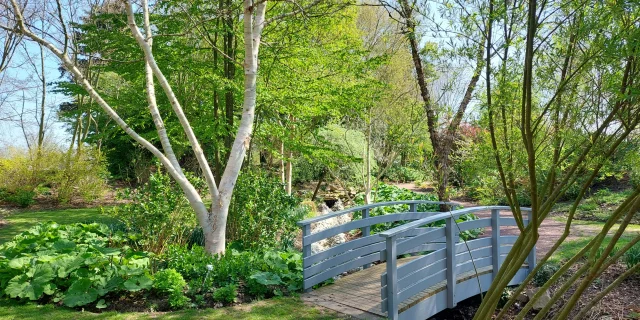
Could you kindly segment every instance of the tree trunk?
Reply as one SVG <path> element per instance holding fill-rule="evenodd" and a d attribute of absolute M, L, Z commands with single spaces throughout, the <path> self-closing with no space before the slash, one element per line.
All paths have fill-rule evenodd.
<path fill-rule="evenodd" d="M 286 165 L 286 193 L 289 195 L 293 194 L 292 193 L 292 162 L 291 160 L 293 156 L 293 152 L 289 151 L 288 159 Z"/>

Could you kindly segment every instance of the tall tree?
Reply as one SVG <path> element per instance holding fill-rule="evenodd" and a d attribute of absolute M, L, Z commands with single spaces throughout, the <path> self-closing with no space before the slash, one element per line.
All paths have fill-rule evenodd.
<path fill-rule="evenodd" d="M 71 58 L 74 38 L 71 32 L 71 21 L 76 16 L 77 8 L 64 7 L 57 1 L 52 5 L 51 16 L 55 17 L 60 34 L 52 36 L 40 36 L 24 19 L 24 12 L 30 9 L 12 0 L 10 9 L 1 28 L 15 34 L 19 34 L 45 47 L 59 59 L 63 66 L 86 91 L 89 95 L 128 135 L 158 158 L 167 171 L 177 182 L 185 194 L 204 232 L 206 250 L 211 253 L 221 253 L 225 251 L 225 231 L 229 205 L 234 187 L 249 145 L 253 129 L 256 101 L 256 84 L 258 72 L 258 58 L 262 34 L 265 26 L 274 21 L 301 13 L 320 3 L 315 1 L 282 14 L 268 18 L 266 16 L 267 1 L 255 2 L 248 0 L 243 0 L 244 85 L 243 108 L 237 132 L 234 138 L 226 165 L 220 181 L 216 182 L 209 163 L 179 100 L 172 86 L 156 61 L 152 48 L 153 30 L 148 2 L 144 0 L 140 4 L 142 28 L 138 26 L 137 15 L 131 2 L 125 1 L 128 27 L 136 42 L 142 51 L 145 64 L 144 73 L 146 77 L 146 90 L 149 109 L 162 147 L 158 148 L 131 128 L 112 106 L 104 99 L 81 70 L 76 62 Z M 185 176 L 172 148 L 171 144 L 154 100 L 155 96 L 154 81 L 158 82 L 185 134 L 208 186 L 208 193 L 212 201 L 210 209 L 205 205 L 203 198 Z"/>
<path fill-rule="evenodd" d="M 439 114 L 436 101 L 431 90 L 428 79 L 431 75 L 427 74 L 425 62 L 421 56 L 423 50 L 420 45 L 421 35 L 419 28 L 420 10 L 429 10 L 426 2 L 399 0 L 395 3 L 381 1 L 381 3 L 400 24 L 408 42 L 419 88 L 427 119 L 429 135 L 433 150 L 432 163 L 436 174 L 437 186 L 437 193 L 440 201 L 449 201 L 449 177 L 451 170 L 451 155 L 465 112 L 470 104 L 484 64 L 484 40 L 477 41 L 482 38 L 482 26 L 478 26 L 467 37 L 474 38 L 475 48 L 471 51 L 475 52 L 475 62 L 470 79 L 453 117 L 449 120 L 444 120 Z M 441 211 L 449 211 L 449 205 L 440 205 Z"/>

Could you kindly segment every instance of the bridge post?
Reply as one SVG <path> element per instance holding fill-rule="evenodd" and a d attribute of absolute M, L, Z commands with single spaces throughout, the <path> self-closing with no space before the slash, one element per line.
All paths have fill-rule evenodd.
<path fill-rule="evenodd" d="M 448 217 L 446 220 L 445 233 L 446 231 L 446 261 L 447 267 L 446 271 L 447 281 L 447 307 L 452 308 L 456 306 L 455 293 L 455 288 L 457 280 L 456 273 L 456 245 L 458 234 L 455 230 L 457 226 L 454 217 Z"/>
<path fill-rule="evenodd" d="M 387 279 L 386 283 L 387 293 L 387 311 L 388 319 L 398 319 L 398 301 L 397 292 L 398 294 L 397 285 L 397 255 L 396 236 L 395 235 L 386 238 L 386 275 Z"/>
<path fill-rule="evenodd" d="M 536 264 L 536 246 L 534 245 L 529 254 L 527 260 L 529 273 L 535 268 Z M 529 211 L 528 212 L 528 218 L 530 224 L 533 220 L 533 211 L 531 210 Z"/>
<path fill-rule="evenodd" d="M 408 211 L 413 212 L 417 212 L 417 205 L 416 203 L 413 203 L 409 204 L 410 210 Z"/>
<path fill-rule="evenodd" d="M 303 253 L 303 259 L 311 256 L 311 243 L 306 243 L 308 242 L 304 238 L 308 236 L 311 234 L 311 224 L 309 223 L 310 224 L 306 224 L 302 227 L 302 231 Z M 308 275 L 304 274 L 308 272 L 306 268 L 304 268 L 303 273 L 303 279 L 306 279 Z M 304 288 L 304 293 L 308 292 L 312 291 L 312 290 L 311 286 L 310 288 Z"/>
<path fill-rule="evenodd" d="M 493 279 L 495 279 L 498 273 L 500 266 L 500 247 L 501 243 L 500 238 L 500 210 L 497 209 L 493 209 L 491 215 L 492 240 L 492 267 Z"/>
<path fill-rule="evenodd" d="M 370 236 L 370 230 L 371 226 L 369 224 L 361 229 L 362 235 L 362 237 L 365 237 Z M 370 208 L 367 208 L 362 210 L 362 219 L 365 219 L 370 217 Z M 365 264 L 362 269 L 366 269 L 370 267 L 371 266 L 370 262 L 369 264 Z"/>

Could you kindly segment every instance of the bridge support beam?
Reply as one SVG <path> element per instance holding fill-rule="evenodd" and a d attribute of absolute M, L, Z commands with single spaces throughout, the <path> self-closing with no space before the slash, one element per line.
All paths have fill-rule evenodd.
<path fill-rule="evenodd" d="M 303 257 L 307 257 L 311 256 L 311 245 L 310 243 L 306 243 L 305 238 L 305 237 L 310 235 L 311 233 L 311 224 L 307 224 L 302 226 L 302 230 L 303 252 Z M 306 272 L 307 274 L 307 270 L 306 267 L 303 271 L 303 279 L 307 278 Z M 304 288 L 303 292 L 307 293 L 312 291 L 312 288 Z"/>
<path fill-rule="evenodd" d="M 361 229 L 362 235 L 362 237 L 365 237 L 370 236 L 370 231 L 371 227 L 369 224 Z M 362 219 L 366 219 L 370 217 L 370 208 L 366 208 L 362 210 Z M 370 267 L 372 265 L 370 264 L 365 264 L 362 269 L 366 269 Z"/>
<path fill-rule="evenodd" d="M 455 288 L 457 280 L 456 275 L 456 245 L 458 234 L 456 231 L 457 227 L 454 216 L 446 219 L 445 233 L 446 231 L 446 262 L 447 268 L 446 272 L 447 280 L 447 307 L 452 308 L 456 306 L 455 292 Z"/>
<path fill-rule="evenodd" d="M 396 236 L 391 236 L 386 238 L 386 255 L 387 299 L 387 311 L 388 319 L 398 319 L 399 316 L 398 309 L 397 268 L 397 251 Z"/>
<path fill-rule="evenodd" d="M 527 260 L 529 273 L 530 272 L 535 268 L 536 264 L 536 246 L 534 245 L 529 254 Z M 533 220 L 533 211 L 529 211 L 528 214 L 528 220 L 530 224 Z"/>
<path fill-rule="evenodd" d="M 493 279 L 495 279 L 497 275 L 500 268 L 500 247 L 501 243 L 500 238 L 500 210 L 494 208 L 491 212 L 491 217 L 492 239 L 492 267 Z"/>

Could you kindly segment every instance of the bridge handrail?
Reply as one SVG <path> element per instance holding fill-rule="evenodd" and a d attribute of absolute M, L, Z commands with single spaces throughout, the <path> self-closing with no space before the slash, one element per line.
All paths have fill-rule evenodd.
<path fill-rule="evenodd" d="M 458 275 L 468 271 L 477 271 L 476 262 L 480 263 L 477 267 L 491 266 L 491 279 L 495 279 L 502 263 L 501 252 L 501 244 L 507 236 L 501 236 L 500 230 L 503 219 L 508 225 L 515 224 L 515 218 L 501 218 L 500 211 L 512 211 L 510 206 L 482 206 L 444 212 L 410 222 L 392 229 L 379 233 L 380 237 L 385 239 L 385 249 L 380 252 L 386 262 L 386 272 L 381 275 L 381 304 L 382 312 L 387 312 L 388 319 L 400 319 L 400 312 L 399 308 L 400 304 L 437 283 L 446 281 L 445 289 L 437 299 L 417 303 L 402 311 L 402 318 L 414 318 L 421 308 L 431 305 L 432 315 L 446 303 L 446 308 L 454 308 L 458 301 L 469 296 L 470 290 L 464 289 L 457 296 Z M 445 249 L 434 251 L 405 264 L 399 266 L 398 257 L 406 248 L 418 246 L 423 242 L 433 238 L 442 236 L 443 233 L 447 239 Z M 464 245 L 455 243 L 461 232 L 472 226 L 489 224 L 491 228 L 490 246 L 487 246 L 487 241 L 483 239 L 472 240 Z M 491 210 L 491 218 L 478 219 L 479 223 L 468 222 L 459 224 L 455 221 L 461 214 Z M 408 240 L 403 237 L 416 229 L 425 229 L 421 226 L 445 219 L 445 225 L 436 230 L 432 230 Z M 526 272 L 530 272 L 536 264 L 535 247 L 528 253 Z M 527 223 L 531 222 L 532 208 L 521 207 L 520 210 L 528 213 Z M 479 294 L 483 290 L 479 283 L 481 277 L 487 278 L 476 273 Z M 461 257 L 459 248 L 466 249 L 469 259 L 465 256 Z M 443 268 L 444 272 L 434 274 L 432 268 Z M 462 280 L 462 284 L 471 280 Z M 404 249 L 399 248 L 404 244 Z"/>
<path fill-rule="evenodd" d="M 510 206 L 482 206 L 478 207 L 473 207 L 450 211 L 444 212 L 421 219 L 413 221 L 391 229 L 379 233 L 380 236 L 387 238 L 395 236 L 407 231 L 423 225 L 429 224 L 437 221 L 452 217 L 456 218 L 462 215 L 479 211 L 496 210 L 511 210 Z M 531 211 L 531 208 L 523 207 L 519 209 L 522 211 Z"/>
<path fill-rule="evenodd" d="M 407 200 L 403 201 L 398 201 L 380 202 L 364 205 L 351 207 L 346 209 L 315 217 L 296 222 L 298 223 L 296 224 L 301 227 L 324 220 L 331 218 L 337 217 L 342 215 L 350 213 L 378 207 L 401 205 L 406 205 L 430 204 L 439 205 L 444 204 L 452 206 L 462 206 L 458 203 L 454 202 L 445 202 L 425 200 Z"/>
<path fill-rule="evenodd" d="M 371 236 L 371 227 L 376 224 L 392 221 L 423 219 L 424 216 L 436 214 L 439 212 L 417 212 L 418 205 L 427 204 L 439 205 L 444 204 L 452 206 L 462 206 L 458 203 L 423 200 L 407 200 L 403 201 L 380 202 L 366 205 L 352 207 L 347 209 L 316 217 L 298 222 L 302 230 L 303 272 L 303 287 L 305 291 L 310 290 L 312 286 L 333 276 L 338 273 L 362 266 L 367 269 L 373 262 L 380 260 L 380 252 L 383 248 L 375 244 L 381 241 L 384 245 L 384 239 L 376 235 Z M 360 228 L 362 233 L 361 238 L 343 243 L 321 252 L 312 254 L 312 244 L 337 234 Z M 359 211 L 363 212 L 361 218 L 344 224 L 313 233 L 311 231 L 311 224 L 346 214 Z M 369 216 L 372 208 L 409 204 L 409 210 L 402 212 L 373 217 Z"/>

